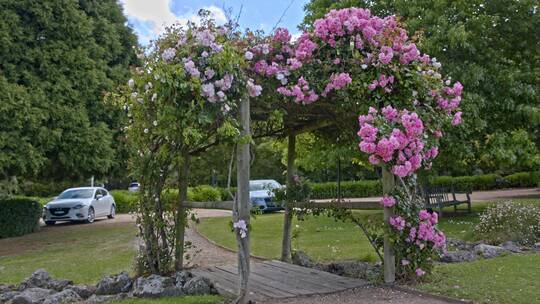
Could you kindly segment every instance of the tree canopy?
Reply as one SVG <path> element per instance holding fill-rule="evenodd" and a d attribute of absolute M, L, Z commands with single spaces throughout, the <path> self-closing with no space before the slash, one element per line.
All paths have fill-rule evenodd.
<path fill-rule="evenodd" d="M 102 102 L 104 93 L 127 81 L 129 68 L 137 59 L 133 48 L 136 44 L 136 37 L 128 26 L 119 4 L 115 0 L 97 1 L 82 0 L 78 1 L 5 1 L 0 1 L 0 86 L 3 93 L 0 98 L 0 118 L 2 122 L 0 129 L 0 173 L 5 176 L 13 175 L 51 179 L 73 178 L 78 179 L 92 175 L 102 176 L 123 165 L 125 156 L 116 140 L 119 133 L 122 110 Z"/>

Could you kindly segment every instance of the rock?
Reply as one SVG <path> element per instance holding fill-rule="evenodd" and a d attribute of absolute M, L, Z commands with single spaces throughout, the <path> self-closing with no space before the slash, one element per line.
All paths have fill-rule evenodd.
<path fill-rule="evenodd" d="M 133 295 L 137 297 L 154 298 L 166 296 L 178 296 L 184 293 L 181 287 L 177 287 L 173 278 L 156 275 L 151 275 L 147 277 L 139 277 L 135 282 L 133 291 Z"/>
<path fill-rule="evenodd" d="M 503 253 L 507 252 L 507 250 L 501 247 L 497 246 L 490 245 L 484 244 L 479 244 L 474 247 L 474 252 L 475 252 L 485 258 L 492 258 L 500 255 Z"/>
<path fill-rule="evenodd" d="M 61 291 L 65 289 L 67 287 L 73 284 L 73 281 L 67 280 L 55 280 L 51 279 L 48 284 L 47 288 L 56 290 L 57 291 Z"/>
<path fill-rule="evenodd" d="M 11 299 L 10 303 L 15 304 L 35 304 L 40 303 L 48 297 L 56 293 L 54 290 L 47 289 L 41 288 L 27 288 Z"/>
<path fill-rule="evenodd" d="M 75 285 L 69 287 L 69 290 L 72 290 L 80 296 L 81 298 L 86 299 L 93 295 L 96 291 L 96 287 L 91 285 Z"/>
<path fill-rule="evenodd" d="M 0 293 L 0 303 L 5 303 L 7 302 L 16 296 L 20 294 L 20 292 L 16 291 L 4 291 Z"/>
<path fill-rule="evenodd" d="M 74 282 L 67 280 L 56 280 L 52 279 L 47 271 L 43 269 L 38 269 L 29 277 L 24 280 L 19 286 L 19 290 L 22 291 L 28 288 L 36 288 L 53 289 L 57 291 L 61 291 Z"/>
<path fill-rule="evenodd" d="M 477 259 L 477 255 L 474 252 L 470 251 L 463 250 L 460 250 L 456 251 L 452 251 L 448 252 L 441 257 L 441 262 L 448 263 L 452 263 L 469 262 L 473 261 Z"/>
<path fill-rule="evenodd" d="M 336 274 L 342 276 L 365 279 L 372 281 L 376 280 L 381 274 L 381 267 L 382 266 L 366 262 L 354 261 L 343 261 L 341 262 L 336 262 L 324 265 L 324 264 L 317 265 L 315 268 L 324 271 Z"/>
<path fill-rule="evenodd" d="M 82 301 L 82 298 L 74 291 L 70 289 L 67 289 L 60 292 L 56 293 L 49 297 L 44 300 L 42 304 L 53 304 L 72 303 Z"/>
<path fill-rule="evenodd" d="M 311 258 L 304 252 L 299 250 L 297 250 L 292 252 L 292 260 L 293 264 L 294 264 L 305 267 L 311 268 L 315 266 L 315 264 Z"/>
<path fill-rule="evenodd" d="M 511 252 L 516 253 L 521 253 L 522 251 L 520 247 L 512 241 L 508 241 L 503 243 L 499 246 Z"/>
<path fill-rule="evenodd" d="M 98 283 L 96 293 L 98 295 L 105 295 L 116 294 L 130 291 L 133 283 L 127 272 L 119 273 L 121 274 L 105 277 Z"/>
<path fill-rule="evenodd" d="M 7 292 L 14 291 L 16 289 L 15 286 L 12 285 L 0 284 L 0 294 L 6 293 Z"/>
<path fill-rule="evenodd" d="M 194 277 L 187 281 L 184 286 L 183 289 L 184 292 L 189 295 L 200 295 L 211 294 L 215 293 L 211 283 L 207 278 L 198 276 L 200 277 Z"/>
<path fill-rule="evenodd" d="M 475 244 L 471 243 L 461 240 L 457 239 L 448 238 L 447 237 L 446 242 L 447 247 L 455 248 L 459 250 L 465 250 L 469 251 L 474 249 Z"/>
<path fill-rule="evenodd" d="M 187 281 L 193 277 L 191 273 L 187 271 L 179 271 L 174 275 L 175 281 L 175 286 L 180 288 L 184 286 Z"/>
<path fill-rule="evenodd" d="M 94 294 L 84 302 L 87 304 L 92 304 L 107 303 L 109 302 L 122 300 L 128 298 L 128 294 L 126 293 L 119 293 L 121 294 L 113 295 L 98 295 Z"/>
<path fill-rule="evenodd" d="M 37 269 L 31 276 L 27 278 L 19 285 L 19 289 L 20 291 L 24 290 L 28 288 L 36 288 L 34 287 L 43 288 L 48 288 L 49 283 L 51 279 L 49 274 L 46 270 L 42 269 Z"/>

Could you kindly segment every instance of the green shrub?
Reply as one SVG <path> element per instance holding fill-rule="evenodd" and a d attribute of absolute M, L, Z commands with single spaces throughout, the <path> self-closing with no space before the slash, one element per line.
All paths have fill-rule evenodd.
<path fill-rule="evenodd" d="M 44 182 L 26 181 L 20 184 L 20 191 L 22 195 L 29 197 L 51 197 L 59 195 L 60 193 L 68 188 L 81 186 L 77 184 L 69 181 L 61 182 Z"/>
<path fill-rule="evenodd" d="M 189 191 L 188 194 L 188 199 L 192 201 L 200 202 L 213 201 L 221 201 L 222 196 L 221 195 L 221 191 L 217 188 L 207 185 L 201 185 L 191 189 L 192 193 L 191 198 L 189 198 Z"/>
<path fill-rule="evenodd" d="M 428 183 L 432 186 L 440 186 L 450 188 L 460 192 L 473 191 L 487 190 L 501 188 L 505 185 L 504 180 L 500 175 L 494 174 L 488 174 L 484 175 L 451 177 L 449 176 L 442 176 L 431 178 Z"/>
<path fill-rule="evenodd" d="M 12 237 L 34 232 L 39 229 L 39 220 L 42 214 L 42 206 L 37 201 L 26 198 L 16 198 L 12 199 L 0 200 L 0 238 Z"/>
<path fill-rule="evenodd" d="M 506 176 L 505 179 L 509 186 L 512 187 L 535 187 L 540 185 L 540 171 L 535 171 L 537 172 L 521 172 Z"/>
<path fill-rule="evenodd" d="M 540 206 L 533 204 L 521 204 L 510 202 L 501 203 L 488 207 L 480 216 L 480 222 L 475 228 L 476 237 L 489 243 L 497 245 L 506 241 L 513 241 L 523 245 L 532 245 L 540 241 Z"/>
<path fill-rule="evenodd" d="M 136 206 L 138 199 L 138 193 L 132 192 L 125 190 L 114 190 L 109 192 L 113 197 L 115 201 L 116 205 L 116 213 L 127 213 L 136 211 Z"/>
<path fill-rule="evenodd" d="M 360 197 L 365 197 L 376 196 L 381 195 L 382 191 L 382 187 L 380 181 L 366 180 L 368 181 L 345 181 L 341 183 L 341 197 L 353 198 Z M 311 199 L 324 199 L 337 198 L 338 192 L 337 182 L 329 182 L 325 183 L 311 183 Z"/>

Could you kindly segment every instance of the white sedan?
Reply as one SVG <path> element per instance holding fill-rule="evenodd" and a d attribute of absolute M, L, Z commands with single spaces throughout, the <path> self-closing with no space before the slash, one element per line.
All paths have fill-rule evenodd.
<path fill-rule="evenodd" d="M 46 225 L 53 225 L 58 221 L 83 221 L 91 224 L 97 218 L 106 216 L 111 219 L 115 217 L 115 202 L 113 197 L 104 188 L 98 187 L 82 187 L 80 188 L 71 188 L 66 190 L 53 200 L 44 206 L 43 215 L 43 219 Z"/>

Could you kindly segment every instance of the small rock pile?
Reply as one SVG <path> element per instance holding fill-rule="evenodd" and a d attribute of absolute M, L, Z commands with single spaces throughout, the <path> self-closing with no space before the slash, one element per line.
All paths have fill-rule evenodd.
<path fill-rule="evenodd" d="M 519 246 L 515 243 L 511 241 L 504 242 L 498 246 L 490 245 L 480 242 L 474 243 L 453 239 L 447 239 L 447 247 L 457 249 L 454 251 L 449 251 L 441 256 L 440 261 L 446 263 L 451 263 L 470 262 L 476 260 L 481 257 L 481 258 L 488 259 L 507 254 L 520 253 L 531 251 L 540 251 L 540 242 L 531 247 L 527 247 Z"/>
<path fill-rule="evenodd" d="M 135 297 L 142 298 L 155 298 L 167 296 L 198 295 L 215 294 L 216 291 L 210 281 L 204 277 L 194 276 L 188 271 L 177 272 L 172 276 L 151 275 L 147 277 L 132 278 L 125 272 L 104 278 L 96 285 L 74 285 L 72 281 L 52 279 L 47 271 L 39 269 L 17 286 L 0 284 L 0 303 L 13 304 L 49 304 L 72 303 L 103 303 Z"/>
<path fill-rule="evenodd" d="M 376 264 L 367 262 L 357 261 L 343 261 L 328 263 L 327 264 L 314 262 L 305 252 L 297 250 L 292 253 L 292 262 L 297 265 L 310 268 L 313 268 L 342 276 L 364 279 L 370 281 L 376 281 L 381 276 L 382 272 L 380 263 Z"/>

